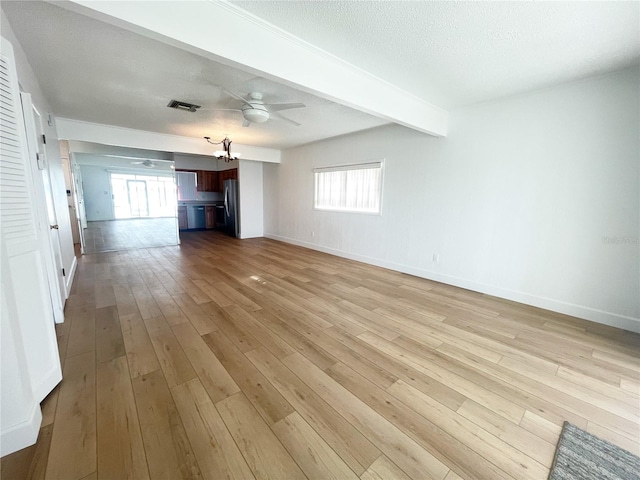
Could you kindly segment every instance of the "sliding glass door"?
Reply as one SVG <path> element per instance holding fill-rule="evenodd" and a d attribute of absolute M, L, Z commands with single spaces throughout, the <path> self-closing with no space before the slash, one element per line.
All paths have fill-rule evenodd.
<path fill-rule="evenodd" d="M 147 194 L 147 182 L 140 180 L 127 180 L 127 190 L 131 217 L 149 217 L 149 208 Z"/>
<path fill-rule="evenodd" d="M 175 217 L 177 202 L 175 181 L 173 176 L 158 176 L 111 173 L 111 183 L 113 199 L 114 217 L 118 219 L 149 217 Z"/>

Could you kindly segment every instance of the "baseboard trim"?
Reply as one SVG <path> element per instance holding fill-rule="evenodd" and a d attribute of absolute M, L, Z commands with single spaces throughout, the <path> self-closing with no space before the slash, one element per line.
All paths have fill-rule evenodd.
<path fill-rule="evenodd" d="M 61 368 L 60 364 L 53 366 L 47 374 L 43 376 L 42 380 L 36 385 L 32 385 L 33 394 L 37 402 L 41 402 L 62 380 Z"/>
<path fill-rule="evenodd" d="M 32 410 L 28 419 L 18 424 L 2 430 L 0 434 L 0 456 L 4 456 L 12 453 L 29 446 L 35 444 L 37 440 L 42 419 L 42 415 L 39 403 L 34 402 Z"/>
<path fill-rule="evenodd" d="M 537 307 L 630 331 L 640 333 L 640 319 L 621 315 L 559 300 L 538 296 L 524 292 L 504 288 L 493 285 L 486 284 L 463 278 L 401 264 L 395 263 L 311 243 L 278 235 L 266 233 L 265 237 L 275 240 L 350 259 L 431 280 L 490 295 Z"/>
<path fill-rule="evenodd" d="M 77 267 L 78 262 L 77 261 L 77 257 L 74 255 L 69 273 L 65 278 L 65 284 L 66 298 L 68 298 L 70 294 L 71 288 L 73 282 Z"/>

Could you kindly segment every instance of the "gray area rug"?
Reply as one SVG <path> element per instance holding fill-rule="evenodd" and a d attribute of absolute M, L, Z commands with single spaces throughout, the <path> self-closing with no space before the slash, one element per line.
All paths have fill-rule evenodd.
<path fill-rule="evenodd" d="M 614 480 L 640 480 L 640 458 L 565 421 L 559 440 L 550 474 L 548 480 L 582 480 L 591 479 Z"/>

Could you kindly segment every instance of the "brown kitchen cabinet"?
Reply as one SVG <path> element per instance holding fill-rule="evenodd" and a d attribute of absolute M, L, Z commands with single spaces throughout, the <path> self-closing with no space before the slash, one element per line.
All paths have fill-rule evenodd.
<path fill-rule="evenodd" d="M 197 190 L 201 192 L 215 192 L 220 190 L 216 190 L 218 185 L 218 172 L 214 171 L 200 170 L 196 171 L 197 177 Z"/>
<path fill-rule="evenodd" d="M 179 206 L 178 209 L 178 224 L 179 230 L 184 230 L 188 228 L 187 211 L 187 207 L 185 206 Z"/>
<path fill-rule="evenodd" d="M 216 207 L 214 206 L 206 206 L 205 209 L 205 226 L 208 230 L 209 229 L 215 228 L 216 222 Z"/>
<path fill-rule="evenodd" d="M 197 192 L 223 192 L 224 180 L 231 179 L 238 179 L 238 168 L 233 169 L 218 171 L 194 170 L 175 169 L 178 171 L 187 171 L 196 173 L 197 179 Z"/>
<path fill-rule="evenodd" d="M 233 179 L 238 180 L 238 168 L 233 169 L 223 170 L 217 172 L 218 176 L 217 181 L 217 187 L 219 192 L 223 192 L 224 186 L 224 181 L 229 179 Z"/>

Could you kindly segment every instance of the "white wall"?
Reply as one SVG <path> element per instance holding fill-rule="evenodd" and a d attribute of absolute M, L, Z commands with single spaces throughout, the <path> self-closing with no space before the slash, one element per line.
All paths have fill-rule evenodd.
<path fill-rule="evenodd" d="M 247 238 L 262 237 L 264 233 L 263 208 L 263 163 L 244 160 L 239 160 L 238 170 L 239 186 L 240 224 L 240 238 L 244 239 Z"/>
<path fill-rule="evenodd" d="M 448 139 L 425 136 L 400 126 L 390 126 L 283 151 L 281 165 L 268 165 L 265 175 L 265 234 L 272 237 L 588 319 L 640 331 L 639 213 L 639 77 L 637 67 L 527 95 L 452 112 Z M 385 158 L 382 216 L 313 211 L 313 170 L 314 166 L 373 160 Z M 434 252 L 440 255 L 439 264 L 432 261 Z"/>
<path fill-rule="evenodd" d="M 174 154 L 173 157 L 176 169 L 190 169 L 197 170 L 218 171 L 218 160 L 214 157 L 194 156 L 188 155 Z"/>
<path fill-rule="evenodd" d="M 110 181 L 110 176 L 104 167 L 89 165 L 80 165 L 82 177 L 84 199 L 87 221 L 94 221 L 113 220 L 114 218 L 112 195 Z"/>
<path fill-rule="evenodd" d="M 280 231 L 280 185 L 281 179 L 279 178 L 280 172 L 284 170 L 280 164 L 276 165 L 263 165 L 263 224 L 264 236 L 269 236 L 278 235 Z M 286 208 L 284 215 L 288 214 L 290 208 Z"/>
<path fill-rule="evenodd" d="M 238 168 L 238 160 L 234 160 L 227 162 L 220 160 L 213 156 L 195 155 L 189 155 L 177 153 L 173 153 L 172 157 L 175 163 L 175 168 L 178 169 L 215 171 L 219 171 Z"/>
<path fill-rule="evenodd" d="M 217 167 L 218 171 L 231 170 L 229 169 L 239 168 L 239 160 L 232 160 L 228 162 L 227 162 L 223 160 L 219 160 L 217 161 L 218 165 Z"/>

